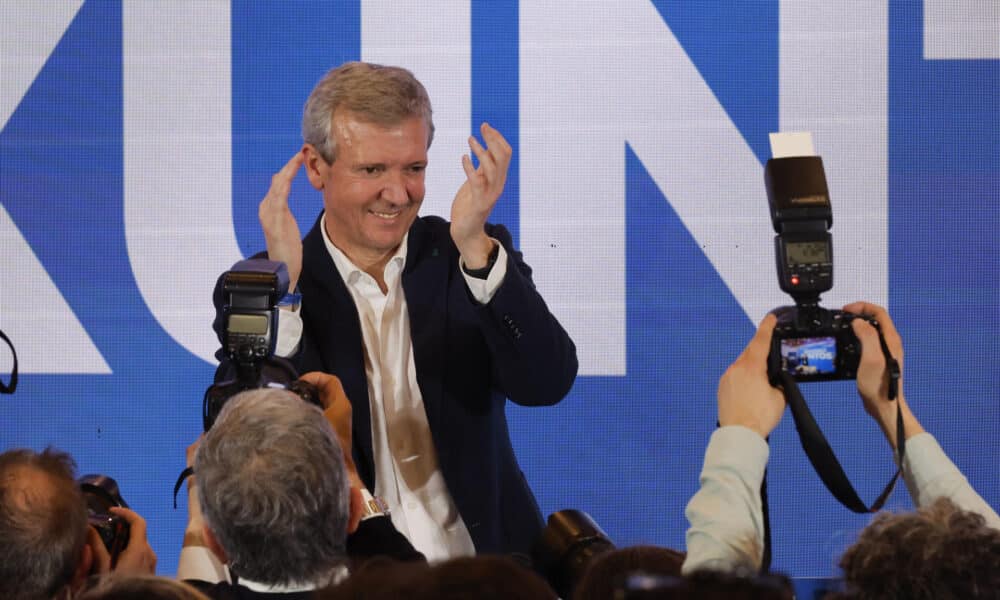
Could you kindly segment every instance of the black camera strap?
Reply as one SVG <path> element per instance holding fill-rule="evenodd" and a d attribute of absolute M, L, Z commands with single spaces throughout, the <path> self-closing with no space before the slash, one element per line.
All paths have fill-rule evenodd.
<path fill-rule="evenodd" d="M 801 444 L 814 469 L 830 492 L 846 507 L 856 513 L 873 513 L 881 509 L 891 493 L 900 474 L 905 448 L 901 410 L 897 402 L 897 432 L 899 468 L 870 508 L 862 501 L 848 478 L 803 398 L 796 382 L 792 376 L 783 372 L 780 376 L 786 400 L 794 419 Z M 893 393 L 890 398 L 895 399 Z"/>
<path fill-rule="evenodd" d="M 188 466 L 180 473 L 175 483 L 173 490 L 173 508 L 177 510 L 177 496 L 186 479 L 190 476 L 194 475 L 193 467 Z"/>
<path fill-rule="evenodd" d="M 16 352 L 12 343 L 8 337 L 0 330 L 0 338 L 7 344 L 11 351 L 13 359 L 13 365 L 11 369 L 10 384 L 5 384 L 0 380 L 0 393 L 5 394 L 13 394 L 16 388 L 18 380 L 18 365 Z"/>
<path fill-rule="evenodd" d="M 896 430 L 898 467 L 894 475 L 870 507 L 863 502 L 848 478 L 805 401 L 793 376 L 783 370 L 776 375 L 782 388 L 787 404 L 791 410 L 801 444 L 814 469 L 826 487 L 839 502 L 852 511 L 860 514 L 877 512 L 883 507 L 900 476 L 905 454 L 905 435 L 901 407 L 897 401 Z M 885 358 L 888 375 L 888 399 L 894 402 L 897 398 L 901 373 L 898 361 L 891 355 L 880 326 L 875 321 L 869 321 L 878 331 L 880 347 Z M 765 470 L 760 492 L 762 502 L 764 537 L 761 572 L 769 571 L 772 555 L 771 535 Z"/>

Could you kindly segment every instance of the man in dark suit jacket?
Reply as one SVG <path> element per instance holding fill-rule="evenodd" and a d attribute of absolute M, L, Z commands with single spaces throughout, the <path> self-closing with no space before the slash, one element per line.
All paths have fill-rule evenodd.
<path fill-rule="evenodd" d="M 450 220 L 416 217 L 424 195 L 424 174 L 434 129 L 426 90 L 407 70 L 364 63 L 348 63 L 327 73 L 315 87 L 303 112 L 304 147 L 276 174 L 259 210 L 270 259 L 287 263 L 291 289 L 298 288 L 302 305 L 281 313 L 279 354 L 291 355 L 302 370 L 319 370 L 339 376 L 354 406 L 354 454 L 360 476 L 370 489 L 385 493 L 395 523 L 430 560 L 481 552 L 527 554 L 542 525 L 540 510 L 515 460 L 504 411 L 506 397 L 521 405 L 551 405 L 561 400 L 572 386 L 578 368 L 574 344 L 545 305 L 506 229 L 485 223 L 504 186 L 512 149 L 500 133 L 485 123 L 480 128 L 485 146 L 472 136 L 468 142 L 479 166 L 467 155 L 461 158 L 467 179 L 454 198 Z M 303 242 L 287 203 L 291 182 L 303 165 L 312 186 L 323 193 L 324 211 Z"/>

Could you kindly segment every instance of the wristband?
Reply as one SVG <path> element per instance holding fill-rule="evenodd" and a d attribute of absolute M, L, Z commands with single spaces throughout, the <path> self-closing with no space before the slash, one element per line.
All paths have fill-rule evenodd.
<path fill-rule="evenodd" d="M 380 497 L 374 496 L 365 488 L 361 488 L 362 504 L 362 512 L 361 521 L 376 517 L 389 515 L 389 507 L 385 500 Z"/>
<path fill-rule="evenodd" d="M 277 305 L 279 308 L 284 307 L 288 307 L 295 311 L 300 307 L 302 297 L 300 293 L 288 293 L 280 299 Z"/>

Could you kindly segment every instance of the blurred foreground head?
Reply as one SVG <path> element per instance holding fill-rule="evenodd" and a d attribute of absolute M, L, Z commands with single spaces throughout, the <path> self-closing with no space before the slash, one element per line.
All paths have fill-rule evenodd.
<path fill-rule="evenodd" d="M 982 515 L 960 509 L 948 499 L 941 498 L 929 506 L 914 511 L 899 514 L 881 513 L 863 530 L 858 539 L 842 556 L 841 561 L 847 591 L 837 597 L 858 599 L 905 598 L 912 600 L 931 600 L 997 598 L 1000 593 L 1000 531 L 987 526 Z"/>
<path fill-rule="evenodd" d="M 454 559 L 433 565 L 412 562 L 402 563 L 389 560 L 371 561 L 341 584 L 318 593 L 316 597 L 321 600 L 394 600 L 400 598 L 408 600 L 463 600 L 467 598 L 482 600 L 556 600 L 556 593 L 539 575 L 505 556 L 483 555 Z"/>
<path fill-rule="evenodd" d="M 0 598 L 11 600 L 50 598 L 70 587 L 79 576 L 87 537 L 88 519 L 84 500 L 74 477 L 75 463 L 68 454 L 50 448 L 41 453 L 23 449 L 15 449 L 0 454 Z M 89 564 L 82 567 L 84 574 L 89 568 Z"/>
<path fill-rule="evenodd" d="M 120 575 L 112 574 L 101 579 L 74 600 L 210 600 L 207 596 L 187 584 L 171 579 L 149 575 Z"/>
<path fill-rule="evenodd" d="M 194 468 L 198 483 L 198 495 L 208 530 L 225 553 L 231 570 L 242 578 L 273 585 L 324 584 L 344 561 L 349 511 L 349 486 L 342 451 L 333 431 L 320 410 L 286 389 L 263 388 L 240 393 L 228 401 L 198 447 Z"/>

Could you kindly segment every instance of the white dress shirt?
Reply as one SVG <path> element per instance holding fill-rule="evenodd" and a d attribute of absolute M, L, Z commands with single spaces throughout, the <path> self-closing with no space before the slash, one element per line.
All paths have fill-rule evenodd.
<path fill-rule="evenodd" d="M 375 279 L 356 266 L 331 241 L 326 234 L 325 215 L 321 227 L 326 247 L 357 308 L 365 350 L 365 367 L 368 384 L 376 483 L 375 494 L 387 501 L 394 526 L 431 562 L 475 554 L 475 549 L 466 526 L 458 512 L 441 472 L 416 375 L 408 309 L 401 281 L 407 253 L 408 235 L 384 268 L 383 278 L 388 290 L 383 294 Z M 489 302 L 502 282 L 506 272 L 506 251 L 497 241 L 498 257 L 486 280 L 471 277 L 461 271 L 473 296 L 481 304 Z M 280 311 L 278 354 L 287 355 L 296 349 L 301 335 L 301 317 L 297 312 Z"/>

